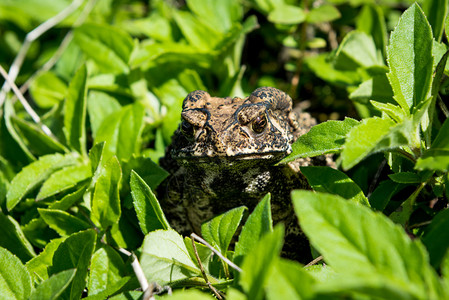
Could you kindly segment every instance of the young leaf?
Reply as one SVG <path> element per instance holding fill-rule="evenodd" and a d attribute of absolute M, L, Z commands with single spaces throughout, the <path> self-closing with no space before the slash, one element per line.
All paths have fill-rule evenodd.
<path fill-rule="evenodd" d="M 35 252 L 31 244 L 25 237 L 20 226 L 15 219 L 14 220 L 11 216 L 7 216 L 0 212 L 0 247 L 3 247 L 13 252 L 13 254 L 20 258 L 23 263 L 36 256 Z"/>
<path fill-rule="evenodd" d="M 68 269 L 70 270 L 63 271 L 59 273 L 52 276 L 40 284 L 38 286 L 32 293 L 29 300 L 54 299 L 58 299 L 62 293 L 69 285 L 74 277 L 76 270 L 74 269 Z"/>
<path fill-rule="evenodd" d="M 142 231 L 145 235 L 148 233 L 157 229 L 169 229 L 170 227 L 169 223 L 168 223 L 158 201 L 153 193 L 151 189 L 139 175 L 133 171 L 131 171 L 131 177 L 130 182 L 131 190 L 131 194 L 133 198 L 134 208 L 135 208 L 140 227 Z"/>
<path fill-rule="evenodd" d="M 388 133 L 390 129 L 395 123 L 389 119 L 383 119 L 375 117 L 374 118 L 364 119 L 359 126 L 353 128 L 348 134 L 341 154 L 342 162 L 342 166 L 344 170 L 349 169 L 358 163 L 373 150 L 380 140 Z"/>
<path fill-rule="evenodd" d="M 302 228 L 315 248 L 323 255 L 327 263 L 337 272 L 349 277 L 358 275 L 359 283 L 361 278 L 376 278 L 378 288 L 385 292 L 424 299 L 435 297 L 441 290 L 435 272 L 430 266 L 423 245 L 417 240 L 411 240 L 401 227 L 396 225 L 383 215 L 372 212 L 369 208 L 352 202 L 333 195 L 296 190 L 292 192 L 293 205 Z M 370 285 L 374 283 L 367 280 L 366 284 Z"/>
<path fill-rule="evenodd" d="M 48 226 L 57 232 L 61 236 L 67 236 L 77 232 L 91 228 L 89 224 L 70 214 L 64 211 L 55 209 L 46 209 L 38 208 L 38 212 Z"/>
<path fill-rule="evenodd" d="M 280 163 L 287 163 L 302 157 L 311 157 L 331 153 L 336 153 L 340 152 L 345 141 L 345 137 L 349 133 L 351 129 L 359 124 L 359 122 L 350 118 L 345 118 L 345 121 L 329 121 L 313 126 L 309 132 L 299 137 L 292 146 L 292 153 L 281 161 Z"/>
<path fill-rule="evenodd" d="M 0 247 L 0 294 L 3 299 L 27 299 L 30 295 L 32 287 L 32 284 L 30 275 L 25 267 L 18 258 L 5 249 Z"/>
<path fill-rule="evenodd" d="M 69 85 L 68 94 L 65 102 L 64 111 L 64 133 L 69 147 L 86 157 L 86 107 L 87 87 L 86 83 L 87 79 L 87 69 L 84 64 L 76 73 Z"/>
<path fill-rule="evenodd" d="M 259 203 L 254 210 L 250 215 L 244 225 L 235 246 L 234 262 L 238 264 L 242 261 L 243 257 L 248 254 L 248 253 L 262 237 L 264 235 L 269 232 L 272 232 L 273 228 L 272 226 L 271 207 L 271 195 L 267 194 Z"/>
<path fill-rule="evenodd" d="M 111 287 L 123 277 L 125 272 L 125 265 L 120 255 L 111 247 L 106 245 L 96 251 L 92 257 L 90 269 L 88 286 L 89 296 L 97 294 Z"/>
<path fill-rule="evenodd" d="M 254 246 L 245 257 L 242 264 L 242 271 L 240 275 L 239 282 L 249 299 L 255 299 L 253 300 L 263 299 L 264 287 L 270 274 L 275 262 L 279 257 L 283 242 L 283 234 L 284 228 L 282 224 L 276 226 L 273 232 L 268 233 L 255 243 Z"/>
<path fill-rule="evenodd" d="M 409 113 L 422 102 L 428 99 L 433 70 L 432 41 L 432 34 L 430 26 L 424 14 L 418 4 L 414 4 L 404 12 L 397 26 L 393 32 L 390 39 L 390 44 L 387 49 L 388 61 L 390 70 L 388 77 L 392 86 L 395 95 L 394 98 L 407 114 Z"/>
<path fill-rule="evenodd" d="M 62 297 L 66 299 L 79 299 L 81 296 L 86 285 L 86 280 L 91 257 L 96 243 L 96 234 L 94 230 L 88 230 L 73 234 L 61 243 L 58 248 L 54 253 L 51 267 L 49 267 L 49 274 L 53 275 L 65 270 L 76 268 L 76 273 L 70 285 L 63 293 Z"/>
<path fill-rule="evenodd" d="M 39 201 L 67 190 L 74 187 L 79 183 L 91 177 L 92 175 L 91 170 L 91 166 L 87 164 L 79 164 L 71 166 L 65 167 L 53 173 L 42 185 L 37 196 L 36 197 L 36 201 Z"/>
<path fill-rule="evenodd" d="M 129 71 L 128 63 L 133 47 L 133 42 L 131 37 L 127 33 L 116 27 L 104 24 L 97 24 L 89 23 L 76 28 L 74 35 L 74 40 L 86 55 L 95 61 L 98 67 L 108 73 L 123 73 Z"/>
<path fill-rule="evenodd" d="M 39 185 L 55 171 L 63 167 L 75 164 L 76 162 L 76 156 L 72 154 L 63 155 L 59 154 L 54 154 L 50 155 L 42 156 L 36 161 L 23 168 L 14 178 L 11 183 L 10 189 L 8 190 L 7 197 L 7 209 L 10 211 L 16 206 L 23 197 Z"/>
<path fill-rule="evenodd" d="M 320 192 L 325 192 L 338 195 L 346 199 L 351 200 L 364 205 L 370 206 L 369 202 L 358 185 L 353 182 L 347 175 L 342 172 L 329 167 L 321 166 L 311 166 L 307 167 L 301 167 L 300 169 L 313 189 Z"/>
<path fill-rule="evenodd" d="M 181 280 L 185 280 L 192 277 L 200 276 L 200 271 L 192 260 L 184 243 L 183 239 L 178 233 L 173 230 L 159 230 L 148 233 L 145 238 L 142 247 L 142 253 L 140 258 L 140 262 L 146 277 L 149 282 L 156 282 L 162 285 Z"/>
<path fill-rule="evenodd" d="M 92 220 L 104 230 L 110 226 L 118 222 L 121 214 L 119 191 L 122 174 L 119 162 L 114 155 L 104 166 L 105 167 L 100 166 L 101 170 L 98 178 L 95 184 L 92 200 Z"/>
<path fill-rule="evenodd" d="M 247 208 L 243 206 L 232 209 L 225 213 L 218 216 L 207 222 L 202 224 L 201 231 L 203 238 L 213 246 L 218 248 L 222 254 L 226 254 L 231 241 L 237 229 L 240 224 L 244 212 Z"/>

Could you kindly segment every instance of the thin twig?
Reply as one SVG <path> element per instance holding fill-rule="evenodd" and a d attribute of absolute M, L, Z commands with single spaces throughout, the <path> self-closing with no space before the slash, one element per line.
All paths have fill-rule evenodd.
<path fill-rule="evenodd" d="M 22 46 L 14 60 L 7 75 L 14 83 L 18 75 L 21 67 L 32 42 L 39 38 L 40 36 L 63 20 L 72 13 L 82 4 L 84 0 L 74 0 L 73 2 L 55 16 L 49 19 L 31 31 L 26 35 L 25 40 Z M 5 81 L 2 87 L 0 94 L 0 108 L 6 99 L 6 94 L 10 91 L 11 87 L 10 83 Z"/>
<path fill-rule="evenodd" d="M 437 101 L 439 106 L 446 118 L 449 118 L 449 111 L 442 99 L 440 95 L 438 93 L 438 96 Z"/>
<path fill-rule="evenodd" d="M 203 244 L 207 247 L 224 261 L 230 266 L 234 269 L 238 271 L 238 272 L 242 272 L 242 269 L 240 268 L 228 259 L 225 257 L 217 250 L 213 247 L 207 242 L 203 239 L 194 233 L 192 233 L 191 236 L 192 239 L 194 239 Z"/>
<path fill-rule="evenodd" d="M 13 91 L 20 101 L 29 115 L 30 115 L 34 122 L 39 125 L 45 134 L 53 138 L 55 138 L 51 131 L 45 124 L 41 123 L 40 117 L 37 114 L 28 103 L 13 81 L 10 79 L 5 69 L 1 66 L 0 67 L 0 71 L 1 75 L 5 78 L 5 82 L 7 82 L 13 90 Z"/>
<path fill-rule="evenodd" d="M 138 280 L 143 291 L 145 292 L 150 286 L 145 276 L 142 268 L 135 254 L 123 248 L 119 248 L 119 251 L 124 254 L 132 258 L 132 262 L 131 265 Z M 154 286 L 151 286 L 151 290 L 153 290 Z"/>
<path fill-rule="evenodd" d="M 303 267 L 306 268 L 316 264 L 317 263 L 322 260 L 323 260 L 323 256 L 319 256 L 313 260 Z"/>
<path fill-rule="evenodd" d="M 223 299 L 219 292 L 211 283 L 208 278 L 200 259 L 195 243 L 195 241 L 194 236 L 193 238 L 194 233 L 191 234 L 191 239 L 194 252 L 196 258 L 199 266 L 200 268 L 200 270 L 205 281 L 208 286 L 218 299 L 222 300 Z"/>

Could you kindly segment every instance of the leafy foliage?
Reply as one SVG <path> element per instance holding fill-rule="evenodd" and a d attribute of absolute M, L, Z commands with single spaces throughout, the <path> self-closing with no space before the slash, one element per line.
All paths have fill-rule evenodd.
<path fill-rule="evenodd" d="M 0 1 L 0 64 L 25 95 L 25 102 L 4 86 L 0 95 L 0 291 L 3 299 L 106 299 L 142 299 L 144 292 L 136 290 L 148 283 L 160 287 L 161 299 L 214 299 L 208 290 L 231 299 L 449 299 L 449 264 L 448 207 L 449 181 L 448 38 L 449 34 L 448 1 L 432 0 L 413 3 L 393 0 L 372 1 L 200 0 L 176 1 L 22 1 Z M 157 165 L 179 122 L 182 99 L 192 90 L 203 89 L 216 96 L 244 96 L 261 85 L 275 86 L 304 101 L 300 104 L 321 122 L 292 144 L 292 153 L 277 164 L 286 164 L 300 158 L 333 155 L 338 168 L 302 166 L 301 171 L 313 191 L 293 191 L 291 199 L 302 229 L 325 263 L 304 267 L 299 263 L 280 257 L 284 234 L 283 224 L 272 225 L 271 196 L 266 195 L 252 212 L 239 206 L 203 224 L 201 234 L 210 247 L 174 232 L 160 205 L 157 187 L 169 174 Z M 180 288 L 171 295 L 164 292 Z"/>

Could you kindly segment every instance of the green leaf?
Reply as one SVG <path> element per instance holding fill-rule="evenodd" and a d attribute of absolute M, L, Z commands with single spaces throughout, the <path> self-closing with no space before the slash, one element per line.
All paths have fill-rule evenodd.
<path fill-rule="evenodd" d="M 132 170 L 136 172 L 148 185 L 154 191 L 159 185 L 169 174 L 168 172 L 163 169 L 152 160 L 148 157 L 138 156 L 139 157 L 132 156 L 130 160 L 122 164 L 123 172 L 123 182 L 129 182 Z"/>
<path fill-rule="evenodd" d="M 383 66 L 384 64 L 382 59 L 377 50 L 372 38 L 363 32 L 352 31 L 347 34 L 337 50 L 334 60 L 335 69 L 348 70 L 357 70 L 357 68 L 367 68 L 375 66 Z"/>
<path fill-rule="evenodd" d="M 243 216 L 244 211 L 248 208 L 242 206 L 230 210 L 225 213 L 218 216 L 207 222 L 202 224 L 201 229 L 201 233 L 203 237 L 207 242 L 213 246 L 218 248 L 222 254 L 226 254 L 231 241 L 236 231 L 239 226 Z"/>
<path fill-rule="evenodd" d="M 336 85 L 346 87 L 360 84 L 362 81 L 360 74 L 355 71 L 339 70 L 335 69 L 334 65 L 329 61 L 328 56 L 330 55 L 324 53 L 315 56 L 305 57 L 304 61 L 307 66 L 319 77 L 324 80 Z"/>
<path fill-rule="evenodd" d="M 337 8 L 335 6 L 327 4 L 325 4 L 320 6 L 312 8 L 312 10 L 307 14 L 306 19 L 308 23 L 316 24 L 320 23 L 329 22 L 333 21 L 341 17 L 341 15 Z"/>
<path fill-rule="evenodd" d="M 192 290 L 176 291 L 171 295 L 164 296 L 159 299 L 179 300 L 187 300 L 191 299 L 200 300 L 212 300 L 216 299 L 208 294 L 201 292 L 197 290 L 191 289 Z"/>
<path fill-rule="evenodd" d="M 300 24 L 306 20 L 306 15 L 303 9 L 297 6 L 286 4 L 276 6 L 273 10 L 269 12 L 268 16 L 268 20 L 274 23 L 283 24 Z"/>
<path fill-rule="evenodd" d="M 145 110 L 143 106 L 138 102 L 131 105 L 128 105 L 104 119 L 97 132 L 94 142 L 94 144 L 106 141 L 104 159 L 108 159 L 115 154 L 119 160 L 127 160 L 134 154 L 138 154 L 140 150 L 140 141 L 143 128 L 143 121 Z"/>
<path fill-rule="evenodd" d="M 15 116 L 11 116 L 11 121 L 18 133 L 22 138 L 23 143 L 36 155 L 43 155 L 52 154 L 56 152 L 65 153 L 69 152 L 66 147 L 54 138 L 49 136 L 43 132 L 41 128 L 32 123 L 26 121 L 22 119 Z"/>
<path fill-rule="evenodd" d="M 448 11 L 448 2 L 444 0 L 434 0 L 430 1 L 425 1 L 422 3 L 423 7 L 422 7 L 425 14 L 429 22 L 433 32 L 433 36 L 437 42 L 441 41 L 442 33 L 443 35 L 444 26 L 446 15 Z"/>
<path fill-rule="evenodd" d="M 432 34 L 430 26 L 425 17 L 421 9 L 417 4 L 414 4 L 403 13 L 397 26 L 393 32 L 390 39 L 390 44 L 387 49 L 388 61 L 390 72 L 388 76 L 395 95 L 394 98 L 407 114 L 409 113 L 422 102 L 428 99 L 433 72 L 432 68 L 433 64 L 432 47 Z"/>
<path fill-rule="evenodd" d="M 63 155 L 59 154 L 54 154 L 50 155 L 42 156 L 36 161 L 23 168 L 12 180 L 10 188 L 7 194 L 7 207 L 10 212 L 23 198 L 27 194 L 38 186 L 54 172 L 59 169 L 66 166 L 72 165 L 76 163 L 76 156 L 72 154 Z"/>
<path fill-rule="evenodd" d="M 363 100 L 373 100 L 381 102 L 393 102 L 393 92 L 390 84 L 385 73 L 381 75 L 376 75 L 360 84 L 357 89 L 351 92 L 350 99 L 358 101 Z"/>
<path fill-rule="evenodd" d="M 380 183 L 370 196 L 369 200 L 372 208 L 376 210 L 383 211 L 393 196 L 405 186 L 394 182 L 390 180 L 385 180 Z"/>
<path fill-rule="evenodd" d="M 92 199 L 92 216 L 92 221 L 105 230 L 108 227 L 118 222 L 121 214 L 120 200 L 119 191 L 122 174 L 120 165 L 116 157 L 111 157 L 104 167 L 100 166 L 101 169 L 97 180 L 95 186 Z"/>
<path fill-rule="evenodd" d="M 342 172 L 329 167 L 321 166 L 300 167 L 301 172 L 306 178 L 312 188 L 317 191 L 321 192 L 325 192 L 338 195 L 346 199 L 351 200 L 357 203 L 370 206 L 369 202 L 358 185 L 352 181 L 352 179 Z"/>
<path fill-rule="evenodd" d="M 362 120 L 359 126 L 352 128 L 347 135 L 341 155 L 342 161 L 342 166 L 344 170 L 349 169 L 358 163 L 369 154 L 371 153 L 376 146 L 389 131 L 392 126 L 394 126 L 394 122 L 389 119 L 383 119 L 376 117 Z"/>
<path fill-rule="evenodd" d="M 67 190 L 74 187 L 79 183 L 91 177 L 92 175 L 91 170 L 91 166 L 87 164 L 79 164 L 71 166 L 65 167 L 53 173 L 42 185 L 37 196 L 36 197 L 36 201 L 39 201 Z"/>
<path fill-rule="evenodd" d="M 243 8 L 239 2 L 230 0 L 225 0 L 221 1 L 192 1 L 186 2 L 189 8 L 203 23 L 207 24 L 223 33 L 225 33 L 230 30 L 233 25 L 237 22 L 240 22 L 243 16 Z M 218 18 L 215 16 L 221 16 Z"/>
<path fill-rule="evenodd" d="M 52 276 L 40 284 L 38 286 L 33 292 L 28 300 L 54 299 L 58 299 L 62 293 L 69 285 L 74 277 L 76 270 L 72 269 L 68 269 L 70 270 L 63 271 L 59 273 Z"/>
<path fill-rule="evenodd" d="M 131 188 L 131 192 L 133 199 L 134 208 L 135 208 L 140 227 L 142 231 L 145 235 L 150 232 L 159 229 L 169 229 L 170 227 L 160 206 L 159 202 L 156 198 L 151 189 L 139 175 L 133 171 L 131 171 L 130 184 Z"/>
<path fill-rule="evenodd" d="M 59 246 L 66 238 L 58 238 L 50 241 L 39 255 L 28 261 L 25 266 L 32 277 L 34 282 L 40 282 L 49 278 L 48 271 L 48 267 L 52 265 L 53 257 L 55 252 Z"/>
<path fill-rule="evenodd" d="M 30 86 L 30 92 L 34 100 L 39 107 L 44 108 L 50 108 L 57 104 L 63 100 L 67 92 L 67 84 L 63 81 L 52 72 L 51 71 L 47 71 L 39 74 L 32 82 Z"/>
<path fill-rule="evenodd" d="M 64 109 L 64 133 L 68 144 L 71 148 L 86 157 L 86 109 L 87 87 L 86 83 L 87 77 L 87 69 L 84 64 L 76 73 L 70 83 Z"/>
<path fill-rule="evenodd" d="M 434 170 L 449 171 L 449 119 L 446 119 L 438 132 L 438 133 L 431 145 L 430 149 L 426 150 L 420 158 L 418 159 L 414 169 L 422 170 L 427 169 Z"/>
<path fill-rule="evenodd" d="M 376 48 L 380 50 L 383 56 L 386 57 L 387 31 L 384 15 L 382 8 L 378 5 L 374 4 L 365 4 L 361 10 L 356 21 L 356 26 L 357 30 L 361 31 L 372 37 L 376 45 Z"/>
<path fill-rule="evenodd" d="M 0 212 L 0 247 L 3 247 L 13 252 L 13 254 L 20 258 L 23 263 L 36 256 L 35 252 L 32 246 L 29 241 L 25 237 L 19 224 L 11 216 L 7 216 Z"/>
<path fill-rule="evenodd" d="M 130 277 L 126 276 L 119 279 L 115 282 L 107 287 L 107 288 L 102 290 L 102 291 L 97 293 L 93 295 L 89 295 L 88 297 L 82 299 L 89 300 L 98 300 L 109 299 L 113 299 L 111 296 L 115 294 L 120 290 L 130 281 Z M 129 300 L 129 298 L 126 298 L 126 300 Z"/>
<path fill-rule="evenodd" d="M 374 290 L 388 298 L 401 294 L 405 297 L 424 299 L 431 299 L 441 292 L 436 273 L 429 265 L 427 256 L 423 246 L 418 240 L 411 240 L 401 227 L 395 224 L 381 214 L 375 213 L 366 207 L 333 195 L 296 190 L 292 194 L 293 204 L 303 230 L 309 238 L 312 244 L 324 257 L 327 263 L 338 273 L 348 278 L 357 278 L 359 285 L 371 288 L 371 296 Z"/>
<path fill-rule="evenodd" d="M 157 230 L 150 233 L 146 236 L 142 245 L 142 253 L 140 259 L 140 263 L 147 279 L 150 282 L 156 282 L 162 285 L 181 280 L 185 280 L 192 277 L 200 276 L 200 271 L 192 260 L 184 243 L 183 239 L 178 233 L 173 230 Z"/>
<path fill-rule="evenodd" d="M 271 200 L 271 194 L 268 193 L 258 204 L 254 210 L 250 215 L 244 225 L 235 246 L 234 261 L 238 264 L 243 260 L 243 256 L 247 255 L 259 240 L 267 233 L 273 231 L 270 200 Z"/>
<path fill-rule="evenodd" d="M 58 248 L 54 253 L 51 267 L 49 269 L 49 274 L 53 275 L 65 270 L 76 268 L 76 273 L 69 287 L 63 293 L 62 298 L 69 299 L 79 299 L 81 296 L 86 285 L 86 280 L 91 257 L 95 246 L 96 238 L 96 234 L 94 230 L 87 230 L 85 231 L 73 234 L 61 243 Z"/>
<path fill-rule="evenodd" d="M 106 73 L 124 73 L 129 71 L 128 63 L 134 45 L 132 39 L 127 33 L 116 27 L 105 24 L 107 23 L 100 24 L 88 23 L 76 28 L 74 35 L 74 39 L 83 52 L 96 63 L 98 67 Z"/>
<path fill-rule="evenodd" d="M 0 247 L 0 293 L 3 299 L 15 299 L 19 300 L 23 299 L 27 299 L 30 295 L 32 289 L 32 285 L 31 278 L 27 270 L 18 258 L 5 249 Z"/>
<path fill-rule="evenodd" d="M 122 109 L 117 99 L 113 97 L 106 93 L 97 91 L 89 91 L 87 105 L 87 109 L 92 130 L 92 136 L 95 138 L 98 130 L 101 124 L 106 117 L 111 114 Z"/>
<path fill-rule="evenodd" d="M 311 299 L 314 291 L 313 285 L 315 284 L 316 280 L 304 268 L 304 267 L 297 262 L 284 259 L 277 260 L 272 269 L 268 279 L 269 284 L 266 286 L 267 298 L 269 300 L 284 299 L 294 300 Z"/>
<path fill-rule="evenodd" d="M 125 265 L 122 259 L 118 253 L 110 246 L 105 245 L 99 249 L 93 254 L 90 269 L 88 286 L 89 296 L 97 294 L 111 287 L 123 277 L 125 272 Z"/>
<path fill-rule="evenodd" d="M 331 153 L 336 153 L 340 152 L 345 141 L 346 136 L 353 127 L 357 126 L 359 122 L 350 118 L 345 118 L 345 121 L 327 121 L 312 127 L 309 132 L 299 137 L 292 146 L 292 153 L 281 161 L 280 163 L 288 163 L 298 158 L 307 157 L 311 157 Z"/>
<path fill-rule="evenodd" d="M 425 245 L 428 251 L 430 257 L 430 261 L 434 268 L 438 269 L 443 260 L 443 259 L 449 248 L 449 233 L 447 229 L 449 225 L 449 209 L 444 209 L 437 214 L 432 220 L 429 226 L 425 229 L 425 233 L 422 239 L 423 244 Z"/>
<path fill-rule="evenodd" d="M 415 173 L 409 172 L 399 172 L 401 173 L 397 173 L 388 175 L 389 178 L 394 182 L 407 184 L 408 183 L 421 183 L 422 181 L 422 179 L 420 175 Z"/>
<path fill-rule="evenodd" d="M 268 233 L 255 243 L 253 247 L 245 257 L 242 264 L 242 271 L 240 274 L 239 282 L 249 299 L 255 299 L 253 300 L 263 299 L 264 287 L 268 279 L 275 262 L 279 257 L 283 242 L 283 234 L 284 228 L 282 224 L 276 226 L 273 232 Z"/>
<path fill-rule="evenodd" d="M 406 115 L 400 106 L 392 104 L 393 103 L 383 103 L 375 101 L 370 101 L 371 104 L 377 109 L 388 116 L 394 121 L 399 123 L 403 121 L 406 117 Z"/>
<path fill-rule="evenodd" d="M 70 214 L 64 211 L 55 209 L 46 209 L 38 208 L 38 212 L 48 226 L 57 232 L 61 236 L 67 236 L 77 232 L 91 228 L 89 224 Z"/>

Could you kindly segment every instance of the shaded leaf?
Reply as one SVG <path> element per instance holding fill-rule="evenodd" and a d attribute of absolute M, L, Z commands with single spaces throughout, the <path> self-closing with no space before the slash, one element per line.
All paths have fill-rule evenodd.
<path fill-rule="evenodd" d="M 10 251 L 19 258 L 20 258 L 23 263 L 36 256 L 35 252 L 32 246 L 29 242 L 24 235 L 20 226 L 15 219 L 14 220 L 11 216 L 7 216 L 0 212 L 0 247 L 4 247 Z"/>
<path fill-rule="evenodd" d="M 48 226 L 57 232 L 60 236 L 67 236 L 77 232 L 91 228 L 89 224 L 70 214 L 64 211 L 55 209 L 46 209 L 38 208 L 38 212 Z"/>

